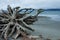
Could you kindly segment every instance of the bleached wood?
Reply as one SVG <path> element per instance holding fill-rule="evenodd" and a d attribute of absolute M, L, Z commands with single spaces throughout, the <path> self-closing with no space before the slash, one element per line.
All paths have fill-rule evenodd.
<path fill-rule="evenodd" d="M 30 25 L 27 24 L 27 22 L 31 22 L 32 25 L 33 21 L 35 22 L 35 17 L 36 19 L 39 14 L 40 14 L 40 10 L 39 12 L 40 8 L 39 10 L 37 10 L 36 16 L 35 14 L 33 18 L 32 15 L 29 14 L 34 11 L 34 9 L 31 11 L 29 12 L 27 11 L 33 9 L 31 8 L 20 9 L 19 11 L 19 7 L 15 8 L 11 8 L 8 4 L 8 9 L 7 7 L 8 12 L 7 13 L 2 10 L 3 14 L 0 14 L 0 21 L 6 24 L 3 24 L 5 25 L 2 24 L 1 26 L 3 25 L 3 27 L 1 28 L 2 34 L 1 32 L 1 36 L 4 36 L 5 40 L 7 40 L 8 37 L 10 37 L 15 33 L 16 33 L 15 40 L 19 35 L 20 34 L 23 36 L 27 36 L 27 32 L 26 31 L 25 33 L 26 29 L 33 31 L 35 30 L 31 28 Z M 25 10 L 24 14 L 21 15 L 20 12 L 23 10 Z M 24 20 L 28 20 L 29 21 L 24 21 Z M 17 33 L 15 32 L 17 29 Z M 4 13 L 5 13 L 5 14 L 4 15 Z M 6 22 L 7 22 L 8 23 L 6 23 Z M 9 33 L 9 31 L 10 31 L 10 32 Z M 34 37 L 35 37 L 35 36 L 34 35 Z"/>

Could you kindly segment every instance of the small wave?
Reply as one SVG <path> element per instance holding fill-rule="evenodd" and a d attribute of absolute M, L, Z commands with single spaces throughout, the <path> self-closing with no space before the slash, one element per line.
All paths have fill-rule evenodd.
<path fill-rule="evenodd" d="M 39 16 L 43 16 L 50 17 L 52 19 L 50 20 L 60 21 L 60 15 L 53 15 L 49 14 L 51 15 L 44 14 L 40 14 Z"/>

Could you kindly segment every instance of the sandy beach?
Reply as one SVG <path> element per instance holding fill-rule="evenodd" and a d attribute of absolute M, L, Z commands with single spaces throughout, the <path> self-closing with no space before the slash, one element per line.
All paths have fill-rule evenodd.
<path fill-rule="evenodd" d="M 32 33 L 32 35 L 43 35 L 44 38 L 51 38 L 52 40 L 56 40 L 60 38 L 60 21 L 55 21 L 50 19 L 52 18 L 46 17 L 39 17 L 38 21 L 34 23 L 35 24 L 31 26 L 35 29 L 35 32 Z"/>

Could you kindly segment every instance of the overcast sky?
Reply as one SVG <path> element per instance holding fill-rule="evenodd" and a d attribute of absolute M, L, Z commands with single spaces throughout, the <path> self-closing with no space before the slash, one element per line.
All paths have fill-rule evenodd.
<path fill-rule="evenodd" d="M 7 5 L 11 5 L 12 7 L 19 6 L 22 8 L 45 8 L 43 9 L 50 8 L 60 8 L 60 0 L 0 0 L 0 9 L 6 9 Z"/>

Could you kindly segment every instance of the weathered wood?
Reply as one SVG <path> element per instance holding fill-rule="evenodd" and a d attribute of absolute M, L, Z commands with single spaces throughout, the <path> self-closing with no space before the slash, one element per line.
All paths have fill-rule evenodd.
<path fill-rule="evenodd" d="M 12 29 L 11 34 L 10 32 L 9 37 L 12 36 L 12 35 L 14 31 L 16 26 L 15 25 Z"/>
<path fill-rule="evenodd" d="M 15 37 L 14 36 L 15 39 L 19 36 L 20 32 L 19 27 L 15 27 L 17 28 L 17 33 Z"/>
<path fill-rule="evenodd" d="M 37 11 L 37 14 L 33 16 L 29 14 L 31 13 L 36 9 L 29 8 L 19 9 L 20 7 L 11 8 L 9 4 L 7 9 L 9 11 L 7 13 L 2 10 L 3 14 L 0 14 L 0 25 L 2 22 L 3 28 L 2 26 L 1 29 L 2 32 L 1 35 L 4 36 L 4 39 L 7 40 L 8 37 L 11 37 L 15 32 L 16 34 L 14 38 L 16 39 L 20 34 L 24 37 L 25 36 L 27 36 L 27 32 L 26 31 L 25 33 L 26 29 L 33 31 L 35 30 L 33 29 L 28 25 L 35 23 L 33 22 L 37 21 L 37 16 L 42 12 L 39 8 Z M 25 10 L 23 14 L 19 13 L 24 10 Z M 8 24 L 5 26 L 3 24 L 4 24 Z M 16 32 L 17 30 L 17 34 Z M 30 10 L 32 11 L 29 11 Z M 13 25 L 13 26 L 12 27 L 12 25 Z"/>

